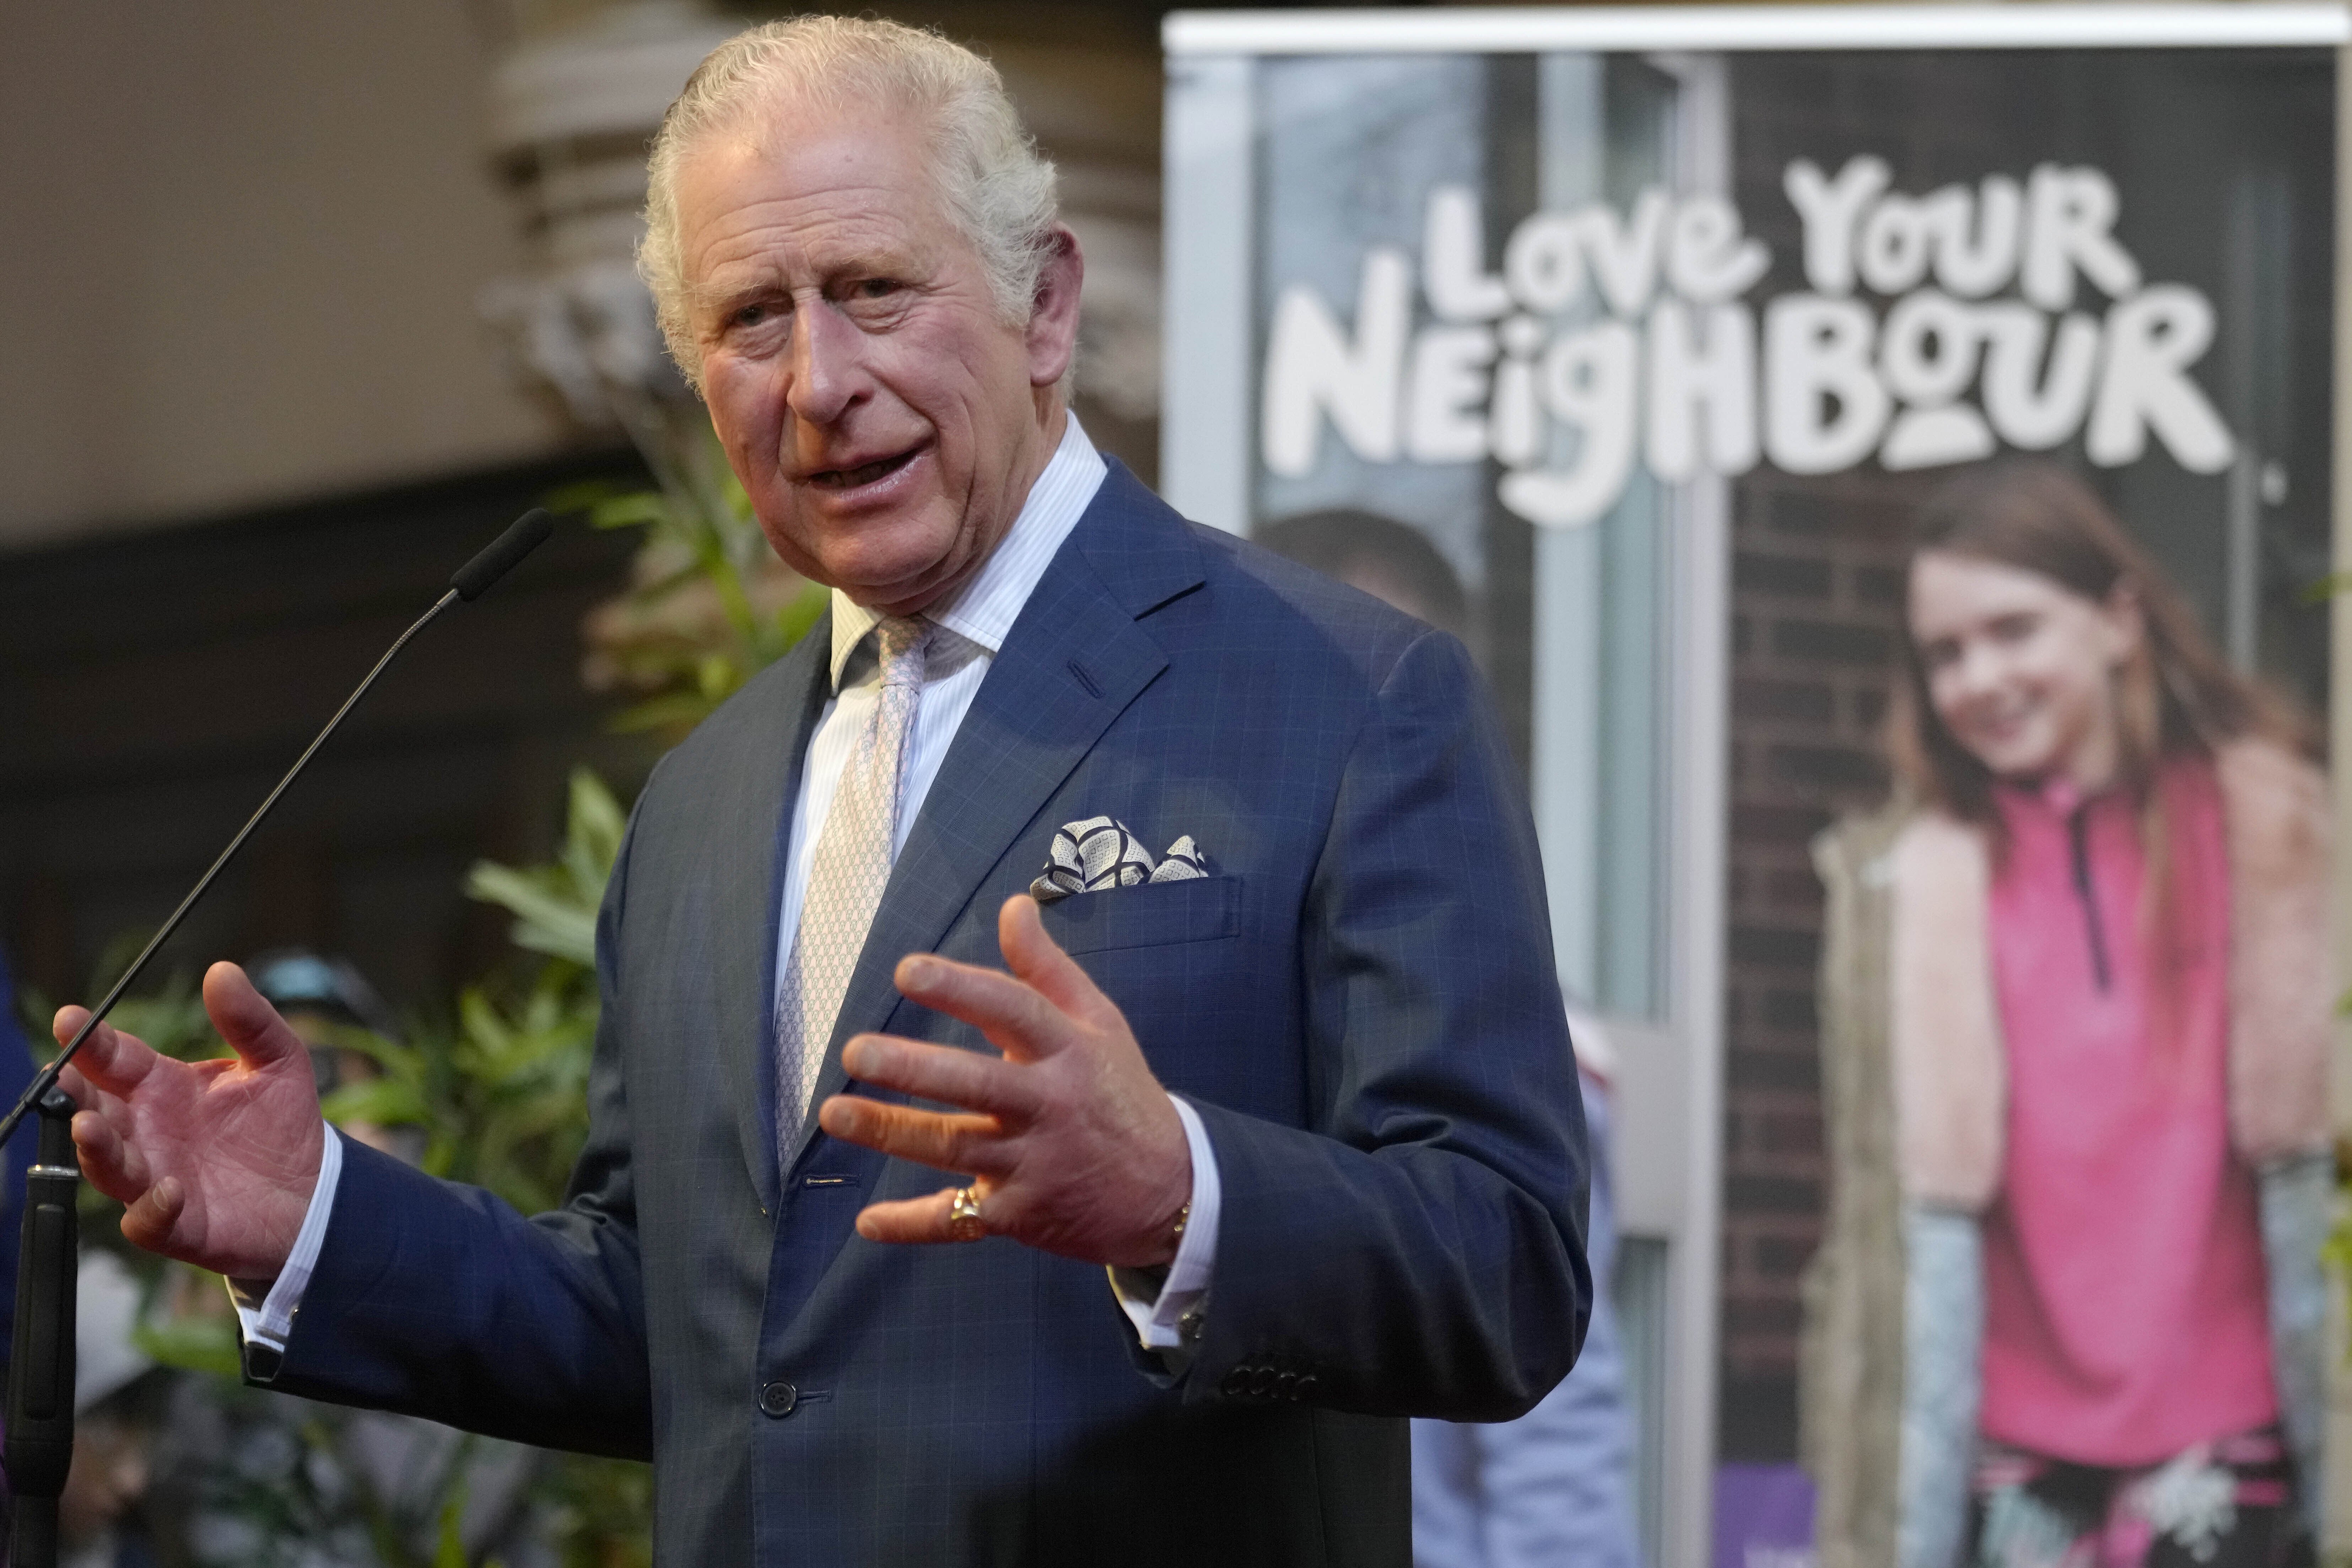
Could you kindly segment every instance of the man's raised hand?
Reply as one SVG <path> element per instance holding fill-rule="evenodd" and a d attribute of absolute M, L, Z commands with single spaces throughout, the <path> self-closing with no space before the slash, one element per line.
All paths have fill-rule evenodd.
<path fill-rule="evenodd" d="M 944 1113 L 845 1095 L 829 1098 L 819 1110 L 819 1124 L 832 1135 L 948 1172 L 971 1173 L 986 1229 L 1061 1256 L 1121 1267 L 1148 1268 L 1170 1263 L 1176 1250 L 1175 1226 L 1192 1190 L 1191 1156 L 1181 1120 L 1152 1074 L 1121 1013 L 1043 929 L 1034 900 L 1017 895 L 1000 912 L 1000 942 L 1010 973 L 918 953 L 899 962 L 897 986 L 911 1001 L 978 1026 L 1002 1057 L 887 1036 L 861 1034 L 845 1045 L 844 1066 L 859 1081 L 964 1109 Z M 958 1240 L 950 1224 L 951 1187 L 929 1196 L 872 1205 L 858 1215 L 857 1229 L 867 1239 L 918 1243 Z"/>
<path fill-rule="evenodd" d="M 235 1279 L 268 1282 L 279 1273 L 293 1247 L 315 1186 L 325 1135 L 308 1048 L 236 965 L 221 962 L 205 974 L 202 994 L 211 1022 L 236 1054 L 228 1058 L 186 1064 L 160 1055 L 135 1037 L 100 1024 L 60 1078 L 60 1085 L 79 1106 L 71 1128 L 84 1173 L 98 1189 L 129 1205 L 121 1226 L 125 1237 L 141 1247 Z M 52 1028 L 62 1044 L 89 1015 L 70 1005 L 58 1012 Z"/>

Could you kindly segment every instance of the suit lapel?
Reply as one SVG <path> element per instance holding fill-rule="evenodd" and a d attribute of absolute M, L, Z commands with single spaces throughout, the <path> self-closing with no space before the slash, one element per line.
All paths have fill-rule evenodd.
<path fill-rule="evenodd" d="M 780 1193 L 775 1127 L 772 1011 L 782 884 L 794 803 L 810 739 L 829 691 L 830 613 L 825 614 L 765 681 L 773 685 L 730 768 L 742 791 L 712 829 L 713 979 L 722 1080 L 735 1102 L 735 1121 L 748 1170 L 765 1212 L 774 1212 Z"/>
<path fill-rule="evenodd" d="M 900 956 L 933 950 L 970 906 L 1016 839 L 1111 723 L 1168 666 L 1165 652 L 1135 624 L 1139 616 L 1201 582 L 1199 554 L 1174 515 L 1118 464 L 1031 595 L 968 710 L 898 859 L 839 1015 L 812 1103 L 843 1090 L 848 1081 L 838 1055 L 845 1041 L 859 1032 L 885 1029 L 900 1002 L 890 976 Z M 816 1135 L 813 1115 L 793 1154 L 795 1166 Z"/>

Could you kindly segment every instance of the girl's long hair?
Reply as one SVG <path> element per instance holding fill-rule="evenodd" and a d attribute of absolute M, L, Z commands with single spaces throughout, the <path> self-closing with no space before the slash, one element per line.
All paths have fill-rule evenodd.
<path fill-rule="evenodd" d="M 2189 607 L 2086 483 L 2053 461 L 2005 458 L 1966 469 L 1936 492 L 1922 509 L 1914 530 L 1913 557 L 1933 551 L 2031 571 L 2094 603 L 2106 605 L 2120 586 L 2136 596 L 2145 626 L 2137 651 L 2117 673 L 2115 694 L 2119 736 L 2119 782 L 2146 810 L 2160 764 L 2176 755 L 2210 754 L 2225 742 L 2259 735 L 2308 754 L 2309 730 L 2282 699 L 2227 667 Z M 1906 617 L 1900 672 L 1888 710 L 1887 749 L 1895 777 L 1915 799 L 1999 833 L 1990 772 L 1950 734 L 1928 699 L 1926 665 Z"/>
<path fill-rule="evenodd" d="M 2307 752 L 2309 732 L 2284 701 L 2228 667 L 2214 649 L 2193 612 L 2086 483 L 2048 460 L 2008 459 L 1979 466 L 1958 475 L 1928 500 L 1916 524 L 1913 558 L 1931 550 L 2031 571 L 2095 604 L 2107 605 L 2120 587 L 2137 598 L 2145 627 L 2137 652 L 2116 672 L 2113 693 L 2118 729 L 2118 779 L 2136 807 L 2146 865 L 2138 917 L 2139 936 L 2150 956 L 2149 1025 L 2156 1042 L 2155 1063 L 2168 1082 L 2182 1062 L 2180 978 L 2195 915 L 2180 898 L 2182 868 L 2175 867 L 2163 764 L 2184 756 L 2210 756 L 2224 742 L 2257 735 Z M 1888 746 L 1897 778 L 1915 798 L 1982 827 L 1997 862 L 2007 854 L 2007 837 L 1993 795 L 1994 775 L 1948 732 L 1928 698 L 1925 662 L 1906 619 L 1901 675 L 1888 710 Z"/>

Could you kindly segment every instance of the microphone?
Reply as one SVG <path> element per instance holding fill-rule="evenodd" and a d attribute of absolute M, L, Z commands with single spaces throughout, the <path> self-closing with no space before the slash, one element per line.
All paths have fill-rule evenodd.
<path fill-rule="evenodd" d="M 451 575 L 450 587 L 463 602 L 471 603 L 552 533 L 553 522 L 551 515 L 544 508 L 534 508 L 521 515 L 488 546 Z"/>
<path fill-rule="evenodd" d="M 499 536 L 453 574 L 444 594 L 391 645 L 118 980 L 57 1058 L 37 1075 L 0 1124 L 1 1145 L 49 1090 L 91 1032 L 104 1019 L 335 731 L 410 641 L 455 603 L 474 601 L 552 533 L 553 520 L 544 509 L 533 508 L 514 521 Z"/>

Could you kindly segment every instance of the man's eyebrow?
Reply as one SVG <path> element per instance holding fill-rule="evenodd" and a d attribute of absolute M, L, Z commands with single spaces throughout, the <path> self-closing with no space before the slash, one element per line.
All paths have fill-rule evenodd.
<path fill-rule="evenodd" d="M 820 288 L 844 279 L 879 276 L 906 279 L 922 268 L 922 257 L 911 247 L 902 246 L 864 247 L 817 261 L 814 269 Z M 724 309 L 759 296 L 791 293 L 793 288 L 777 267 L 757 263 L 727 279 L 688 283 L 682 291 L 690 309 Z"/>
<path fill-rule="evenodd" d="M 735 281 L 688 283 L 684 292 L 690 313 L 724 313 L 755 298 L 786 291 L 781 279 L 772 270 L 763 269 Z"/>

